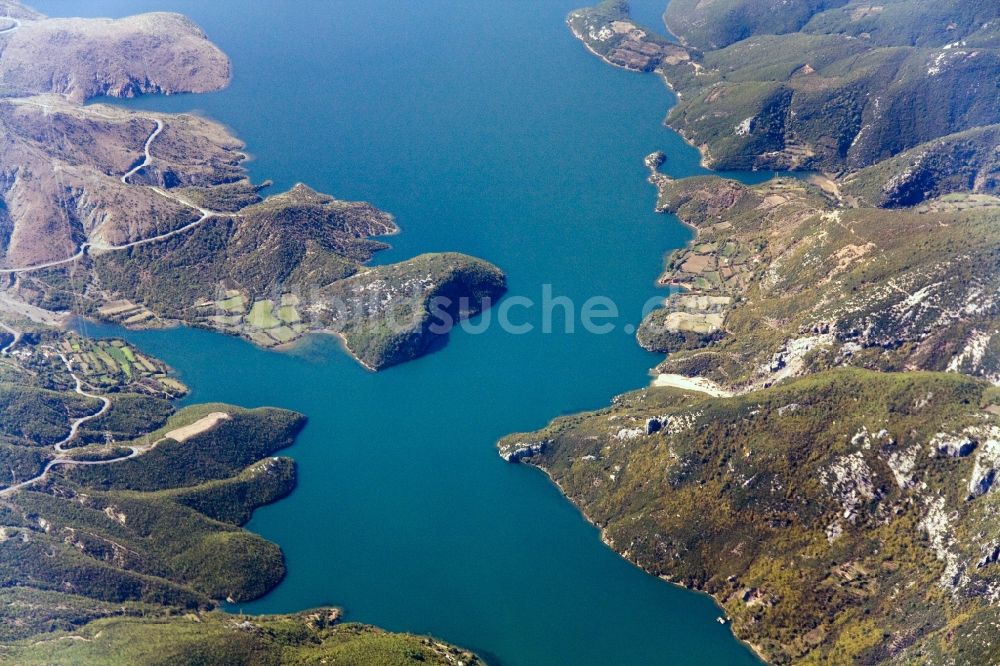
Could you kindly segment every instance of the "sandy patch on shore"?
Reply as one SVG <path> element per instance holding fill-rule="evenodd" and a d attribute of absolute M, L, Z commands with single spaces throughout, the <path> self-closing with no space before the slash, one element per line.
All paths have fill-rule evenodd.
<path fill-rule="evenodd" d="M 722 388 L 710 380 L 699 377 L 689 377 L 677 374 L 658 374 L 651 384 L 656 387 L 670 387 L 695 391 L 707 394 L 713 397 L 732 397 L 733 393 Z"/>
<path fill-rule="evenodd" d="M 213 412 L 189 425 L 167 432 L 164 438 L 169 438 L 181 443 L 193 437 L 209 430 L 222 421 L 230 418 L 229 414 L 222 412 Z"/>

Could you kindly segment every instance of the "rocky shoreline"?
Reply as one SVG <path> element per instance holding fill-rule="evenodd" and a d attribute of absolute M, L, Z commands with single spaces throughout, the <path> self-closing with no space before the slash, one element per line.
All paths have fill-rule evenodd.
<path fill-rule="evenodd" d="M 1000 376 L 998 310 L 1000 263 L 979 249 L 996 247 L 1000 200 L 985 174 L 996 170 L 989 151 L 992 125 L 927 142 L 882 163 L 852 144 L 856 169 L 809 181 L 782 177 L 752 186 L 710 175 L 674 180 L 658 170 L 667 158 L 661 151 L 645 156 L 649 182 L 657 189 L 656 211 L 671 213 L 696 232 L 693 240 L 667 257 L 659 284 L 683 288 L 645 319 L 636 336 L 644 348 L 668 355 L 653 372 L 721 387 L 712 397 L 676 381 L 617 396 L 605 410 L 556 419 L 538 432 L 508 435 L 496 444 L 502 459 L 538 466 L 600 531 L 604 543 L 650 574 L 711 595 L 732 617 L 733 631 L 761 657 L 778 664 L 807 660 L 951 663 L 957 654 L 973 663 L 992 662 L 1000 647 L 980 629 L 1000 617 L 992 531 L 983 521 L 994 511 L 996 417 Z M 808 145 L 788 144 L 777 119 L 741 112 L 728 139 L 724 126 L 716 143 L 727 145 L 729 169 L 828 167 L 838 163 Z M 569 15 L 574 36 L 607 63 L 633 70 L 608 53 L 632 30 L 625 3 L 610 1 Z M 711 116 L 698 88 L 700 62 L 657 68 L 669 85 L 668 68 L 693 95 L 670 123 L 692 144 L 690 129 Z M 965 187 L 951 179 L 959 153 L 974 161 L 959 168 Z M 812 66 L 796 70 L 795 86 L 817 73 Z M 718 75 L 708 88 L 722 96 L 728 83 Z M 679 117 L 700 105 L 706 107 L 695 120 Z M 934 620 L 913 608 L 935 607 Z"/>
<path fill-rule="evenodd" d="M 22 167 L 1 190 L 11 241 L 0 251 L 0 274 L 5 275 L 4 295 L 41 310 L 72 313 L 135 328 L 170 326 L 176 322 L 240 336 L 262 347 L 280 347 L 310 332 L 340 328 L 354 357 L 372 370 L 418 357 L 431 346 L 435 334 L 424 324 L 398 331 L 381 325 L 397 312 L 428 311 L 431 299 L 443 287 L 456 299 L 466 297 L 477 306 L 502 295 L 505 279 L 497 267 L 457 253 L 430 254 L 386 266 L 368 267 L 367 262 L 387 245 L 376 238 L 399 232 L 392 216 L 366 203 L 338 200 L 299 183 L 287 192 L 265 197 L 247 176 L 245 145 L 219 123 L 191 115 L 149 113 L 102 105 L 83 105 L 78 98 L 148 91 L 220 89 L 229 83 L 229 66 L 206 66 L 199 79 L 184 88 L 186 66 L 205 51 L 214 59 L 226 58 L 194 25 L 174 15 L 145 15 L 117 21 L 37 18 L 0 38 L 10 43 L 0 56 L 0 70 L 28 71 L 20 56 L 56 27 L 88 45 L 124 39 L 122 48 L 110 48 L 108 68 L 128 73 L 134 62 L 117 62 L 180 21 L 185 31 L 161 37 L 160 56 L 146 63 L 149 84 L 139 90 L 105 85 L 64 91 L 59 85 L 80 72 L 70 52 L 29 66 L 63 68 L 45 87 L 31 76 L 7 76 L 10 96 L 0 100 L 0 128 L 5 136 L 0 157 Z M 45 139 L 52 133 L 66 138 L 57 145 Z M 66 187 L 77 193 L 64 202 Z M 58 178 L 28 176 L 56 172 Z"/>
<path fill-rule="evenodd" d="M 507 457 L 501 452 L 500 457 L 506 462 L 527 464 L 543 473 L 550 483 L 580 511 L 580 515 L 592 526 L 597 530 L 601 542 L 608 548 L 616 553 L 639 570 L 664 582 L 682 589 L 706 595 L 714 601 L 725 619 L 725 623 L 732 627 L 732 619 L 728 617 L 727 612 L 723 604 L 724 599 L 704 589 L 675 580 L 667 576 L 658 573 L 650 567 L 643 565 L 618 548 L 609 534 L 606 526 L 602 526 L 587 510 L 584 504 L 569 494 L 563 485 L 551 472 L 547 467 L 535 461 L 526 460 L 532 453 L 527 453 L 522 457 Z M 761 647 L 738 635 L 734 632 L 733 637 L 745 645 L 763 662 L 767 662 L 767 658 Z M 541 453 L 543 449 L 539 448 L 535 453 Z"/>

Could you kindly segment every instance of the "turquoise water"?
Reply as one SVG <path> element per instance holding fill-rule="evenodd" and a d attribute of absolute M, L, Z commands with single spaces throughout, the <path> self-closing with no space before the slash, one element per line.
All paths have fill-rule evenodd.
<path fill-rule="evenodd" d="M 248 527 L 282 546 L 289 576 L 275 591 L 241 610 L 256 613 L 286 612 L 324 604 L 343 605 L 349 618 L 397 630 L 428 632 L 478 651 L 495 664 L 756 664 L 751 653 L 714 619 L 721 613 L 709 598 L 672 587 L 634 568 L 600 543 L 599 535 L 536 469 L 502 463 L 494 451 L 495 440 L 508 432 L 538 428 L 556 415 L 605 405 L 614 394 L 644 385 L 657 358 L 640 349 L 624 326 L 637 324 L 647 300 L 664 295 L 654 287 L 664 253 L 687 242 L 690 234 L 673 218 L 656 215 L 641 158 L 656 149 L 668 152 L 667 172 L 680 176 L 700 172 L 697 153 L 659 123 L 673 100 L 660 80 L 612 68 L 587 54 L 562 23 L 575 0 L 475 3 L 460 0 L 321 2 L 158 0 L 46 0 L 34 4 L 51 15 L 119 15 L 155 9 L 177 10 L 193 17 L 234 60 L 234 84 L 222 93 L 136 100 L 128 106 L 169 111 L 196 110 L 225 123 L 248 144 L 254 180 L 274 179 L 276 192 L 300 181 L 340 197 L 367 200 L 395 214 L 403 231 L 378 261 L 396 261 L 424 251 L 458 250 L 494 261 L 509 274 L 510 294 L 539 299 L 543 283 L 580 303 L 594 295 L 610 296 L 623 314 L 612 334 L 564 333 L 559 316 L 555 334 L 508 335 L 494 325 L 478 335 L 459 331 L 440 352 L 375 375 L 362 370 L 328 338 L 314 339 L 292 353 L 265 352 L 237 339 L 186 329 L 125 334 L 133 341 L 172 364 L 194 390 L 187 402 L 217 401 L 291 408 L 309 415 L 309 424 L 288 454 L 297 459 L 301 482 L 290 498 L 257 511 Z M 516 309 L 516 319 L 539 324 L 541 311 Z M 94 334 L 121 333 L 110 327 L 90 327 Z"/>
<path fill-rule="evenodd" d="M 655 31 L 661 35 L 668 37 L 673 41 L 673 37 L 666 28 L 663 18 L 664 10 L 668 3 L 663 0 L 629 0 L 630 10 L 630 14 L 633 20 L 638 24 Z"/>

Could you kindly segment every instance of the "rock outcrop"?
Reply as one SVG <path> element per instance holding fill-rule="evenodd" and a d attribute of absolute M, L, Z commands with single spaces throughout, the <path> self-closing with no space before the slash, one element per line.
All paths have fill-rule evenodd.
<path fill-rule="evenodd" d="M 715 398 L 689 390 L 653 387 L 620 396 L 605 410 L 559 418 L 538 432 L 509 435 L 497 444 L 502 458 L 542 467 L 623 555 L 653 575 L 712 594 L 724 607 L 736 635 L 750 642 L 767 662 L 950 663 L 949 654 L 959 646 L 970 663 L 992 663 L 1000 650 L 996 637 L 979 633 L 980 625 L 1000 620 L 999 533 L 994 519 L 1000 497 L 993 489 L 1000 464 L 986 443 L 974 454 L 954 456 L 937 453 L 945 441 L 939 427 L 985 442 L 994 437 L 996 417 L 980 407 L 996 397 L 984 383 L 952 373 L 882 373 L 843 369 L 790 381 L 742 396 Z M 878 629 L 860 644 L 851 638 L 870 628 Z M 954 437 L 959 453 L 969 445 Z"/>
<path fill-rule="evenodd" d="M 546 447 L 552 442 L 547 440 L 531 441 L 516 441 L 508 439 L 499 445 L 499 454 L 501 458 L 507 462 L 515 463 L 531 457 L 536 456 L 544 452 Z"/>

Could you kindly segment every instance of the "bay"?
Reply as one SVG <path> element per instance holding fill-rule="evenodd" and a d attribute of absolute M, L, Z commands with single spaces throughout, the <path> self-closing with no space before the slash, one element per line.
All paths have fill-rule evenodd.
<path fill-rule="evenodd" d="M 660 123 L 674 99 L 659 78 L 614 69 L 588 54 L 563 25 L 573 0 L 478 2 L 455 0 L 400 1 L 42 0 L 34 6 L 51 15 L 121 16 L 141 11 L 168 10 L 189 14 L 234 61 L 233 85 L 218 94 L 147 97 L 121 103 L 128 107 L 172 112 L 195 111 L 222 122 L 247 143 L 253 180 L 273 179 L 275 193 L 300 181 L 341 198 L 368 201 L 394 214 L 403 231 L 375 261 L 386 263 L 430 251 L 460 251 L 490 260 L 509 274 L 510 298 L 525 296 L 537 305 L 510 310 L 512 319 L 536 326 L 531 334 L 513 335 L 492 324 L 482 333 L 455 332 L 446 347 L 424 358 L 374 375 L 360 368 L 330 338 L 314 338 L 290 352 L 264 351 L 230 337 L 189 329 L 137 332 L 87 324 L 90 335 L 122 335 L 171 364 L 194 390 L 186 402 L 221 401 L 292 408 L 308 415 L 310 422 L 289 454 L 298 461 L 299 485 L 291 497 L 257 511 L 247 527 L 283 547 L 289 576 L 272 594 L 233 610 L 254 613 L 290 612 L 328 603 L 345 607 L 348 618 L 395 630 L 429 633 L 475 650 L 495 664 L 757 664 L 751 652 L 715 620 L 722 612 L 708 597 L 677 588 L 639 571 L 602 544 L 598 533 L 538 470 L 501 462 L 493 443 L 508 432 L 538 428 L 558 414 L 605 406 L 613 395 L 645 385 L 658 358 L 641 350 L 630 333 L 650 300 L 666 295 L 654 285 L 665 253 L 688 242 L 691 234 L 674 217 L 654 214 L 654 190 L 645 180 L 644 156 L 658 149 L 669 155 L 663 171 L 678 177 L 702 173 L 698 153 Z M 552 333 L 543 333 L 540 301 L 545 284 L 579 308 L 593 295 L 611 298 L 622 314 L 609 334 L 567 333 L 558 309 Z"/>

